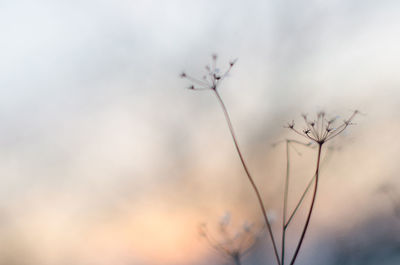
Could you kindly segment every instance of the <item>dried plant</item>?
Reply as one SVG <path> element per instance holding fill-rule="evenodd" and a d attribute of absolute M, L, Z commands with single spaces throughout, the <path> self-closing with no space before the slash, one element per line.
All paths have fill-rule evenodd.
<path fill-rule="evenodd" d="M 295 127 L 294 120 L 286 126 L 297 134 L 307 139 L 311 143 L 304 143 L 294 140 L 286 140 L 286 157 L 287 161 L 286 168 L 286 174 L 284 188 L 281 248 L 281 256 L 279 254 L 275 238 L 267 215 L 267 211 L 258 188 L 254 181 L 254 179 L 249 170 L 239 146 L 229 114 L 225 105 L 218 91 L 220 85 L 230 72 L 236 61 L 231 61 L 228 66 L 226 71 L 221 73 L 217 67 L 217 55 L 212 55 L 212 66 L 206 66 L 206 75 L 201 79 L 197 79 L 183 72 L 180 76 L 192 82 L 189 89 L 194 90 L 208 90 L 213 92 L 217 99 L 222 109 L 237 152 L 246 175 L 255 193 L 263 215 L 268 234 L 271 239 L 277 264 L 280 265 L 285 265 L 285 248 L 286 230 L 303 202 L 306 195 L 310 190 L 314 182 L 314 189 L 310 206 L 304 226 L 293 256 L 290 261 L 290 265 L 294 264 L 297 258 L 309 225 L 315 202 L 320 174 L 321 162 L 321 156 L 323 148 L 327 142 L 341 134 L 347 127 L 353 124 L 352 121 L 359 111 L 354 111 L 350 117 L 336 126 L 337 122 L 337 118 L 327 119 L 325 112 L 318 112 L 316 119 L 309 120 L 307 115 L 302 115 L 306 126 L 301 130 Z M 289 146 L 294 143 L 309 146 L 313 144 L 317 146 L 317 154 L 315 172 L 291 214 L 288 215 L 287 205 L 288 203 L 289 179 L 290 181 L 289 172 L 290 167 L 289 156 Z"/>
<path fill-rule="evenodd" d="M 241 265 L 242 258 L 252 250 L 259 238 L 264 227 L 247 221 L 243 223 L 241 228 L 236 228 L 231 225 L 231 216 L 228 211 L 221 219 L 217 227 L 217 235 L 213 235 L 208 228 L 207 224 L 204 223 L 199 226 L 199 233 L 218 254 L 230 260 L 237 265 Z"/>
<path fill-rule="evenodd" d="M 302 132 L 295 128 L 295 124 L 293 120 L 292 123 L 288 124 L 288 128 L 298 134 L 310 140 L 318 145 L 318 150 L 316 162 L 315 178 L 314 189 L 311 204 L 308 213 L 307 218 L 294 254 L 289 265 L 293 265 L 295 262 L 301 247 L 307 230 L 309 225 L 314 206 L 317 193 L 318 187 L 320 168 L 320 161 L 322 152 L 322 148 L 325 143 L 342 133 L 349 125 L 352 125 L 352 120 L 360 112 L 356 110 L 348 119 L 344 120 L 341 124 L 336 127 L 334 127 L 337 118 L 327 119 L 325 112 L 318 112 L 316 120 L 309 120 L 306 114 L 302 115 L 305 123 L 305 127 Z M 282 255 L 282 262 L 285 259 Z"/>
<path fill-rule="evenodd" d="M 253 189 L 257 197 L 267 228 L 270 237 L 272 242 L 276 259 L 279 265 L 280 263 L 279 256 L 277 247 L 270 223 L 267 216 L 267 212 L 263 201 L 260 193 L 257 187 L 245 161 L 238 143 L 230 117 L 226 107 L 220 95 L 219 94 L 218 89 L 221 83 L 232 69 L 236 62 L 236 60 L 231 61 L 226 71 L 221 74 L 217 66 L 217 55 L 214 54 L 212 57 L 212 66 L 206 66 L 207 73 L 204 75 L 202 80 L 197 79 L 188 75 L 184 71 L 180 76 L 189 80 L 194 83 L 188 88 L 194 90 L 209 90 L 213 92 L 217 98 L 220 105 L 223 111 L 236 149 L 242 165 L 247 177 L 250 182 Z"/>

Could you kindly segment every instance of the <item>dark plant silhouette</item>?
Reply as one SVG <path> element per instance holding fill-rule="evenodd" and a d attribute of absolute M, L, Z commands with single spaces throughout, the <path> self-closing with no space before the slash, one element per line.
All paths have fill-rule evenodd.
<path fill-rule="evenodd" d="M 290 265 L 294 264 L 297 258 L 308 228 L 313 210 L 317 194 L 321 163 L 321 154 L 326 143 L 340 134 L 350 125 L 352 125 L 352 121 L 359 112 L 355 110 L 350 117 L 335 127 L 337 118 L 327 120 L 325 112 L 319 112 L 315 120 L 309 120 L 307 115 L 303 115 L 305 126 L 304 130 L 298 130 L 295 126 L 294 120 L 286 126 L 297 134 L 308 139 L 312 143 L 304 143 L 294 140 L 286 140 L 286 157 L 287 161 L 283 204 L 283 215 L 281 245 L 281 256 L 279 254 L 276 242 L 262 197 L 252 175 L 249 170 L 239 146 L 229 114 L 225 105 L 218 91 L 220 85 L 230 72 L 236 61 L 230 62 L 226 71 L 221 73 L 217 67 L 217 55 L 212 55 L 212 66 L 206 66 L 206 75 L 201 79 L 197 79 L 183 72 L 180 77 L 190 80 L 192 84 L 188 89 L 195 90 L 208 90 L 213 92 L 217 99 L 222 109 L 238 155 L 247 177 L 255 193 L 262 212 L 268 233 L 271 239 L 277 264 L 280 265 L 285 265 L 285 248 L 286 230 L 303 202 L 306 195 L 309 191 L 314 183 L 314 188 L 311 203 L 303 229 L 292 258 L 291 257 Z M 291 214 L 288 214 L 287 206 L 289 186 L 289 171 L 290 167 L 289 150 L 289 145 L 294 143 L 309 146 L 314 143 L 317 147 L 317 155 L 315 172 L 302 195 Z"/>

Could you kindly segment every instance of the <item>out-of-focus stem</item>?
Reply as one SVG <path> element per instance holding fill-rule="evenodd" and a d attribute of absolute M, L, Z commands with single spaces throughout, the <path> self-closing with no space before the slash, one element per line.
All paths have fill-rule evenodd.
<path fill-rule="evenodd" d="M 290 174 L 289 169 L 290 171 L 290 163 L 289 156 L 290 158 L 289 149 L 289 140 L 286 140 L 286 170 L 285 185 L 284 190 L 283 211 L 282 229 L 281 250 L 281 265 L 284 265 L 285 257 L 285 246 L 286 226 L 287 204 L 288 198 L 289 178 Z"/>
<path fill-rule="evenodd" d="M 236 254 L 238 255 L 234 255 L 233 257 L 235 264 L 236 265 L 241 265 L 240 254 Z"/>

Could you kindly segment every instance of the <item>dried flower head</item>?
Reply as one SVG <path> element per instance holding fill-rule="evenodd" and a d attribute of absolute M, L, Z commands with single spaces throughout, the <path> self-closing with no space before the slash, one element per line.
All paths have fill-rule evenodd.
<path fill-rule="evenodd" d="M 226 213 L 221 219 L 217 227 L 216 234 L 210 232 L 206 224 L 199 225 L 199 232 L 200 236 L 206 239 L 209 245 L 221 255 L 227 258 L 231 259 L 237 263 L 255 244 L 259 238 L 259 236 L 264 228 L 263 226 L 258 226 L 247 221 L 244 222 L 241 227 L 233 227 L 230 223 L 231 216 L 230 213 Z"/>
<path fill-rule="evenodd" d="M 335 127 L 335 122 L 336 124 L 337 117 L 328 119 L 327 120 L 325 112 L 322 111 L 317 113 L 317 119 L 309 120 L 306 114 L 301 114 L 305 122 L 306 126 L 302 131 L 296 130 L 294 121 L 288 123 L 287 128 L 292 130 L 298 134 L 311 140 L 319 144 L 322 144 L 330 140 L 338 135 L 344 131 L 348 126 L 353 124 L 352 121 L 357 114 L 359 114 L 359 110 L 355 110 L 349 118 L 342 121 L 342 123 Z"/>
<path fill-rule="evenodd" d="M 221 83 L 223 79 L 227 77 L 230 71 L 235 64 L 237 59 L 233 60 L 229 62 L 228 67 L 226 71 L 221 73 L 219 68 L 217 68 L 217 61 L 218 57 L 215 53 L 212 56 L 212 62 L 211 66 L 209 65 L 205 65 L 206 73 L 201 80 L 188 75 L 183 71 L 180 75 L 181 78 L 185 78 L 192 82 L 192 85 L 188 89 L 197 90 L 216 90 Z"/>

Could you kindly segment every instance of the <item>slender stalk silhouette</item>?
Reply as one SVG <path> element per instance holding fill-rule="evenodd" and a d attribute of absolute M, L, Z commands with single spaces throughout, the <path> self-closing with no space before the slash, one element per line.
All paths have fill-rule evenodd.
<path fill-rule="evenodd" d="M 320 161 L 322 148 L 322 144 L 320 144 L 318 148 L 317 163 L 315 175 L 315 179 L 314 190 L 311 204 L 310 209 L 308 213 L 307 219 L 305 224 L 299 241 L 292 259 L 289 265 L 293 265 L 295 263 L 297 256 L 299 252 L 305 236 L 306 232 L 308 228 L 314 206 L 317 193 L 318 184 L 319 176 Z"/>
<path fill-rule="evenodd" d="M 233 127 L 227 110 L 217 90 L 214 90 L 214 91 L 223 110 L 234 144 L 240 159 L 243 167 L 250 182 L 253 189 L 256 194 L 258 201 L 260 205 L 263 216 L 273 245 L 274 251 L 278 264 L 281 264 L 280 261 L 275 239 L 272 230 L 272 228 L 267 216 L 266 209 L 259 191 L 252 177 L 244 159 L 241 151 L 239 147 Z"/>
<path fill-rule="evenodd" d="M 284 190 L 283 211 L 282 229 L 281 246 L 281 264 L 284 265 L 285 259 L 285 248 L 286 228 L 286 222 L 287 208 L 288 196 L 290 169 L 290 165 L 289 140 L 286 140 L 285 143 L 286 143 L 285 148 L 286 146 L 286 172 Z"/>
<path fill-rule="evenodd" d="M 222 109 L 239 158 L 248 179 L 255 193 L 262 212 L 263 217 L 267 228 L 268 233 L 271 239 L 277 263 L 281 265 L 277 247 L 276 240 L 275 240 L 270 222 L 269 222 L 265 206 L 258 188 L 251 174 L 245 161 L 238 143 L 237 139 L 229 114 L 225 105 L 217 89 L 221 83 L 222 80 L 227 76 L 234 65 L 236 61 L 230 61 L 228 69 L 224 73 L 220 74 L 218 68 L 216 67 L 217 55 L 212 55 L 212 66 L 206 66 L 206 70 L 209 72 L 204 76 L 202 80 L 197 79 L 192 77 L 188 75 L 184 72 L 180 76 L 189 80 L 194 83 L 188 88 L 194 90 L 209 90 L 213 91 Z"/>

